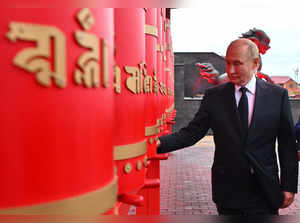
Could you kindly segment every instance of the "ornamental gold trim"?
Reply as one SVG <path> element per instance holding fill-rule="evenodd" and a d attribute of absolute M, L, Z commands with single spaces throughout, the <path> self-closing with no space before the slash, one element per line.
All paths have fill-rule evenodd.
<path fill-rule="evenodd" d="M 147 141 L 145 140 L 142 141 L 137 143 L 125 145 L 117 146 L 114 147 L 114 160 L 123 160 L 137 157 L 143 155 L 147 152 Z"/>
<path fill-rule="evenodd" d="M 108 184 L 104 187 L 98 190 L 86 193 L 85 194 L 62 200 L 47 203 L 36 205 L 32 205 L 23 207 L 3 209 L 0 209 L 0 215 L 96 215 L 105 213 L 112 208 L 113 208 L 117 200 L 117 194 L 118 190 L 117 185 L 117 176 L 115 176 L 113 180 Z"/>
<path fill-rule="evenodd" d="M 157 130 L 158 125 L 156 124 L 155 126 L 151 126 L 145 127 L 145 136 L 150 136 L 154 135 L 158 133 L 158 128 Z"/>
<path fill-rule="evenodd" d="M 154 26 L 146 24 L 145 27 L 145 34 L 151 35 L 157 37 L 158 37 L 158 30 L 156 26 Z"/>

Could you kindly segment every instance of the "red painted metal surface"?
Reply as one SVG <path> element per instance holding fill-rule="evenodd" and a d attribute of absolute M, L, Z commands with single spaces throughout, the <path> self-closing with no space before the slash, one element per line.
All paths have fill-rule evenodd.
<path fill-rule="evenodd" d="M 0 14 L 1 50 L 1 60 L 0 64 L 2 71 L 0 82 L 1 93 L 0 132 L 1 137 L 0 144 L 0 208 L 23 206 L 67 198 L 80 195 L 100 188 L 108 184 L 113 178 L 113 154 L 112 145 L 113 101 L 112 79 L 113 65 L 113 10 L 98 8 L 90 10 L 94 19 L 94 24 L 88 30 L 84 30 L 75 17 L 80 9 L 71 9 L 67 8 L 62 10 L 41 8 L 33 9 L 20 9 L 6 8 Z M 45 41 L 50 56 L 33 56 L 25 63 L 31 63 L 37 60 L 41 60 L 37 65 L 48 64 L 50 70 L 55 71 L 56 66 L 53 62 L 58 55 L 55 51 L 61 51 L 61 48 L 56 48 L 60 38 L 65 39 L 65 44 L 61 45 L 65 50 L 65 77 L 64 87 L 59 87 L 59 82 L 64 80 L 57 78 L 52 78 L 48 87 L 42 86 L 37 80 L 37 75 L 13 64 L 14 58 L 22 51 L 30 48 L 34 51 L 42 43 L 34 40 L 25 40 L 20 37 L 11 42 L 6 34 L 13 28 L 9 25 L 13 23 L 26 23 L 25 27 L 15 31 L 21 33 L 10 35 L 12 41 L 15 35 L 21 36 L 26 34 L 28 25 L 44 26 L 45 30 L 39 34 L 38 41 Z M 74 70 L 79 69 L 77 64 L 80 57 L 89 50 L 75 42 L 75 31 L 80 31 L 96 35 L 100 46 L 100 59 L 96 62 L 100 68 L 100 77 L 104 59 L 101 57 L 102 47 L 101 42 L 105 39 L 107 46 L 107 67 L 109 75 L 107 87 L 103 86 L 104 78 L 100 78 L 99 87 L 87 88 L 84 84 L 78 85 L 74 83 Z M 56 28 L 56 36 L 43 35 L 52 27 Z M 129 130 L 130 134 L 125 134 L 123 141 L 134 136 L 133 132 Z M 87 56 L 84 67 L 90 63 Z M 37 66 L 36 70 L 41 69 L 47 68 Z M 118 113 L 123 113 L 125 109 L 120 109 Z M 128 41 L 122 37 L 123 41 Z"/>
<path fill-rule="evenodd" d="M 159 37 L 152 34 L 146 33 L 145 35 L 146 53 L 147 74 L 151 76 L 152 81 L 151 92 L 145 92 L 146 101 L 145 102 L 145 127 L 151 129 L 150 133 L 147 137 L 147 153 L 148 159 L 156 155 L 156 147 L 155 138 L 157 135 L 153 129 L 156 129 L 157 120 L 157 116 L 158 98 L 157 96 L 159 93 L 157 77 L 157 38 Z M 157 8 L 147 8 L 146 15 L 146 26 L 150 26 L 153 30 L 153 31 L 157 30 Z"/>
<path fill-rule="evenodd" d="M 163 91 L 164 89 L 162 84 L 164 83 L 164 76 L 165 78 L 164 71 L 165 67 L 164 60 L 164 24 L 163 26 L 164 18 L 164 10 L 166 9 L 158 8 L 157 11 L 157 19 L 158 35 L 158 39 L 157 60 L 157 77 L 159 82 L 159 86 L 158 103 L 157 115 L 159 122 L 159 136 L 162 135 L 163 131 L 163 118 L 165 110 L 164 99 Z"/>
<path fill-rule="evenodd" d="M 174 109 L 174 63 L 173 59 L 174 59 L 173 55 L 171 37 L 170 23 L 170 19 L 166 19 L 165 23 L 166 31 L 166 66 L 165 73 L 166 77 L 167 95 L 167 100 L 166 105 L 167 103 L 166 116 L 167 114 L 166 121 L 166 126 L 165 133 L 169 135 L 172 131 L 172 126 L 174 123 L 175 116 Z"/>
<path fill-rule="evenodd" d="M 115 55 L 116 65 L 120 68 L 121 76 L 121 94 L 115 93 L 115 120 L 114 143 L 115 146 L 129 146 L 136 143 L 145 142 L 146 138 L 145 137 L 145 96 L 141 87 L 142 76 L 143 76 L 141 67 L 143 62 L 145 64 L 145 36 L 144 32 L 145 22 L 145 11 L 141 8 L 128 8 L 124 9 L 114 9 L 115 15 L 115 46 L 116 44 Z M 117 171 L 119 179 L 119 195 L 127 194 L 137 190 L 144 186 L 145 172 L 144 161 L 146 153 L 142 155 L 128 159 L 116 161 Z M 129 164 L 132 166 L 132 170 L 128 173 L 125 172 L 125 166 Z M 137 169 L 137 162 L 142 162 L 143 164 L 140 170 Z M 133 83 L 133 87 L 128 87 L 129 80 Z M 130 73 L 130 69 L 135 71 Z"/>

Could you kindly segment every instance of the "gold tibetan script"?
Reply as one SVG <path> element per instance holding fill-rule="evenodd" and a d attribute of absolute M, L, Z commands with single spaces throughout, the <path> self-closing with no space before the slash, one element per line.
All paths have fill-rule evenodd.
<path fill-rule="evenodd" d="M 132 76 L 127 78 L 126 81 L 126 86 L 132 93 L 137 94 L 142 93 L 142 78 L 141 74 L 139 70 L 139 68 L 130 66 L 125 66 L 124 68 L 126 72 L 132 75 Z"/>
<path fill-rule="evenodd" d="M 154 93 L 158 93 L 159 86 L 159 82 L 158 82 L 156 70 L 153 71 L 154 76 L 153 79 L 154 79 L 153 88 Z"/>
<path fill-rule="evenodd" d="M 91 49 L 91 50 L 87 52 L 82 54 L 79 58 L 77 62 L 78 66 L 82 69 L 82 73 L 81 70 L 77 69 L 75 71 L 75 82 L 80 85 L 83 79 L 83 81 L 86 87 L 99 87 L 99 62 L 98 64 L 99 58 L 99 40 L 95 34 L 93 34 L 81 31 L 76 31 L 75 34 L 75 38 L 77 42 L 81 46 L 85 48 Z"/>
<path fill-rule="evenodd" d="M 160 91 L 162 95 L 167 95 L 167 89 L 165 85 L 161 82 L 159 82 L 160 86 Z"/>
<path fill-rule="evenodd" d="M 153 83 L 152 77 L 149 75 L 147 75 L 147 71 L 145 62 L 141 62 L 138 66 L 139 67 L 125 66 L 124 68 L 126 72 L 132 75 L 126 79 L 126 86 L 129 90 L 135 94 L 138 94 L 143 93 L 143 89 L 145 93 L 152 93 Z M 144 79 L 142 78 L 144 75 Z"/>
<path fill-rule="evenodd" d="M 81 31 L 79 30 L 75 32 L 75 38 L 78 44 L 84 48 L 89 49 L 89 51 L 81 55 L 77 63 L 80 68 L 75 70 L 75 81 L 78 85 L 83 84 L 88 88 L 93 87 L 99 87 L 99 79 L 100 67 L 99 63 L 100 57 L 100 53 L 99 51 L 100 41 L 96 34 L 86 32 L 90 30 L 95 23 L 95 20 L 91 11 L 87 8 L 82 8 L 77 15 L 77 20 L 81 26 L 85 31 Z M 109 83 L 109 79 L 108 54 L 108 46 L 106 41 L 102 39 L 101 43 L 102 69 L 102 83 L 104 87 L 107 87 Z"/>
<path fill-rule="evenodd" d="M 17 22 L 11 22 L 9 26 L 10 30 L 6 35 L 8 39 L 12 42 L 16 42 L 16 40 L 21 40 L 35 42 L 37 47 L 32 47 L 23 50 L 16 55 L 13 61 L 14 65 L 15 65 L 25 70 L 36 74 L 36 78 L 39 83 L 44 86 L 48 87 L 51 83 L 51 77 L 53 78 L 56 85 L 62 88 L 66 87 L 66 62 L 65 41 L 65 37 L 63 33 L 58 29 L 56 27 Z M 49 59 L 51 55 L 52 41 L 53 43 L 53 69 Z"/>
<path fill-rule="evenodd" d="M 121 93 L 121 69 L 117 66 L 115 64 L 114 69 L 114 84 L 115 92 L 119 94 Z"/>
<path fill-rule="evenodd" d="M 140 71 L 143 76 L 144 74 L 144 92 L 147 93 L 152 93 L 152 77 L 149 75 L 147 75 L 147 71 L 145 62 L 141 62 L 139 65 Z"/>

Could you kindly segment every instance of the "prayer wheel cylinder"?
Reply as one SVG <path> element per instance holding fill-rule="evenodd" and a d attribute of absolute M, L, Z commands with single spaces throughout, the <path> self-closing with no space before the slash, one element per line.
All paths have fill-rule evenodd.
<path fill-rule="evenodd" d="M 165 131 L 166 134 L 170 134 L 171 132 L 172 116 L 172 112 L 174 108 L 174 102 L 172 98 L 174 99 L 174 95 L 173 91 L 174 91 L 173 71 L 172 66 L 174 66 L 171 60 L 172 60 L 172 52 L 171 47 L 172 49 L 170 26 L 170 20 L 166 19 L 165 23 L 166 39 L 165 44 L 166 42 L 166 64 L 165 68 L 166 82 L 167 88 L 166 105 L 167 124 L 167 128 Z"/>
<path fill-rule="evenodd" d="M 113 37 L 113 10 L 100 8 L 92 9 L 79 9 L 65 8 L 58 10 L 54 8 L 7 8 L 0 14 L 1 44 L 1 62 L 2 74 L 0 80 L 2 108 L 0 114 L 0 180 L 0 214 L 32 214 L 36 215 L 51 214 L 58 214 L 93 215 L 107 213 L 114 207 L 117 196 L 117 181 L 114 175 L 112 134 L 113 130 L 113 52 L 114 48 Z"/>
<path fill-rule="evenodd" d="M 165 9 L 161 8 L 157 8 L 157 25 L 158 31 L 157 52 L 157 78 L 159 83 L 158 102 L 157 117 L 157 121 L 159 132 L 159 136 L 161 136 L 163 132 L 164 109 L 164 99 L 163 97 L 165 93 L 164 82 L 164 76 L 165 78 L 164 71 L 164 58 L 165 60 L 164 51 L 164 32 L 163 28 L 164 14 Z"/>
<path fill-rule="evenodd" d="M 119 195 L 131 193 L 138 191 L 144 185 L 145 177 L 145 168 L 147 164 L 147 144 L 145 134 L 145 107 L 144 80 L 146 76 L 145 51 L 145 10 L 142 8 L 122 8 L 118 9 L 114 9 L 115 13 L 115 59 L 116 63 L 115 74 L 116 85 L 115 94 L 115 119 L 114 142 L 114 157 L 117 168 L 119 188 Z M 124 203 L 129 202 L 131 198 L 126 198 Z"/>
<path fill-rule="evenodd" d="M 150 83 L 148 84 L 149 88 L 145 93 L 146 100 L 145 105 L 145 134 L 147 138 L 147 153 L 148 159 L 156 155 L 156 145 L 155 140 L 158 132 L 157 123 L 156 111 L 158 104 L 158 100 L 157 96 L 159 92 L 159 85 L 157 77 L 157 53 L 156 55 L 158 33 L 157 30 L 157 8 L 147 8 L 146 15 L 145 33 L 146 49 L 146 55 L 147 73 L 150 78 Z"/>

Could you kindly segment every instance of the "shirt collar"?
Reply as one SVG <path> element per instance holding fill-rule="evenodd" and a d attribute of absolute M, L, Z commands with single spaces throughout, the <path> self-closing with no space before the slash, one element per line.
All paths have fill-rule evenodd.
<path fill-rule="evenodd" d="M 254 74 L 251 79 L 244 87 L 246 87 L 248 91 L 249 92 L 254 95 L 255 94 L 256 84 L 256 78 Z M 239 89 L 243 86 L 235 85 L 235 91 L 238 91 L 239 93 Z"/>

